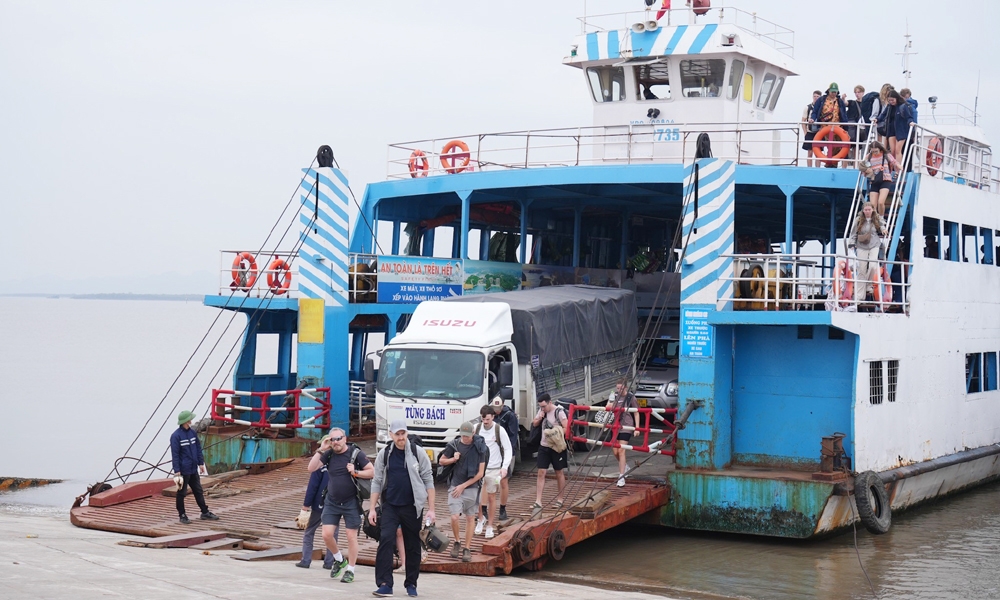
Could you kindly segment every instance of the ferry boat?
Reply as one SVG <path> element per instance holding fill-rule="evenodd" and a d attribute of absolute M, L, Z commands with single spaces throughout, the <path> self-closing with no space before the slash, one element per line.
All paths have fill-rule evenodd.
<path fill-rule="evenodd" d="M 857 163 L 873 138 L 844 141 L 817 136 L 814 167 L 806 166 L 803 123 L 776 121 L 774 114 L 787 78 L 797 75 L 792 31 L 747 12 L 698 0 L 682 10 L 636 5 L 637 11 L 586 17 L 562 64 L 579 71 L 581 92 L 593 103 L 593 124 L 574 128 L 456 135 L 389 145 L 387 180 L 369 185 L 358 202 L 326 150 L 302 173 L 298 241 L 283 252 L 225 251 L 219 293 L 205 297 L 206 305 L 246 314 L 248 323 L 231 389 L 212 392 L 214 425 L 202 433 L 213 470 L 303 454 L 328 426 L 373 427 L 381 445 L 388 437 L 372 349 L 395 339 L 421 301 L 573 283 L 633 290 L 643 331 L 679 331 L 675 404 L 687 423 L 675 433 L 675 463 L 662 474 L 670 484 L 669 502 L 646 516 L 647 521 L 676 528 L 800 538 L 828 535 L 860 521 L 875 533 L 888 530 L 893 512 L 995 479 L 1000 475 L 1000 407 L 998 394 L 1000 213 L 996 199 L 1000 180 L 976 116 L 931 105 L 905 148 L 905 167 L 891 197 L 888 244 L 871 297 L 856 301 L 848 289 L 865 284 L 845 243 L 866 191 Z M 590 385 L 574 388 L 525 355 L 535 391 L 574 396 L 579 405 L 599 405 L 607 399 Z M 459 427 L 434 410 L 442 426 L 421 425 L 429 445 L 443 445 Z M 292 435 L 236 435 L 231 432 L 260 425 L 282 425 Z M 278 365 L 256 370 L 257 346 L 275 345 Z M 641 385 L 642 358 L 614 369 Z M 522 392 L 510 401 L 523 416 L 533 409 L 532 394 Z M 484 371 L 482 396 L 493 379 Z"/>

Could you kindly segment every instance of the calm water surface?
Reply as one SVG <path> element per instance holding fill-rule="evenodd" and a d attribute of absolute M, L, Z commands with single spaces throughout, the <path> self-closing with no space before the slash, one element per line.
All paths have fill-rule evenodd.
<path fill-rule="evenodd" d="M 3 408 L 4 433 L 0 437 L 0 476 L 66 478 L 66 484 L 0 495 L 0 510 L 47 513 L 68 511 L 73 498 L 90 483 L 104 477 L 138 432 L 218 313 L 194 302 L 166 302 L 20 298 L 0 298 L 0 404 Z M 564 560 L 528 577 L 555 577 L 599 587 L 634 588 L 682 598 L 742 598 L 765 599 L 824 598 L 864 599 L 873 597 L 859 563 L 852 534 L 815 542 L 806 542 L 680 532 L 666 529 L 630 527 L 612 531 L 569 549 Z M 862 530 L 857 535 L 861 558 L 880 598 L 1000 599 L 1000 485 L 993 485 L 895 517 L 890 534 L 875 537 Z M 177 409 L 191 407 L 207 385 L 229 384 L 227 364 L 214 379 L 220 361 L 213 361 L 198 378 L 183 378 L 153 422 L 157 428 L 189 383 L 190 389 Z M 153 439 L 154 456 L 160 457 L 173 426 L 172 419 L 157 438 L 149 434 L 140 441 L 140 451 Z M 219 345 L 227 350 L 237 340 L 244 321 L 238 317 Z M 231 316 L 227 313 L 208 339 L 216 340 Z M 200 365 L 201 353 L 192 362 Z"/>

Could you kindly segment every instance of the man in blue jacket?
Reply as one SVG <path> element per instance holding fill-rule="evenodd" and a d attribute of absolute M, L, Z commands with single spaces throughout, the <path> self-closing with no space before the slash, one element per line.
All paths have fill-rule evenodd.
<path fill-rule="evenodd" d="M 191 429 L 191 423 L 195 415 L 192 411 L 184 410 L 178 416 L 178 428 L 171 436 L 170 441 L 172 460 L 173 478 L 178 487 L 176 499 L 176 506 L 181 524 L 189 524 L 190 520 L 186 514 L 184 503 L 184 498 L 189 486 L 201 511 L 201 520 L 218 520 L 219 518 L 210 511 L 205 501 L 199 473 L 207 474 L 201 447 L 196 432 Z"/>
<path fill-rule="evenodd" d="M 322 524 L 322 511 L 324 502 L 325 492 L 328 486 L 327 465 L 323 465 L 320 469 L 311 473 L 302 509 L 296 521 L 298 527 L 305 530 L 303 535 L 302 558 L 295 566 L 308 569 L 311 565 L 315 534 Z M 323 568 L 329 570 L 334 566 L 334 553 L 327 550 L 324 556 Z M 335 540 L 339 535 L 339 525 L 335 530 L 334 535 Z"/>

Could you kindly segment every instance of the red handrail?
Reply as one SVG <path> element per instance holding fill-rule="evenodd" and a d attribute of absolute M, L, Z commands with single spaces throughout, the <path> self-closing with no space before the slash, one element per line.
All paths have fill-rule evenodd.
<path fill-rule="evenodd" d="M 261 428 L 328 428 L 330 424 L 330 387 L 323 387 L 263 392 L 246 392 L 218 389 L 212 389 L 212 418 L 219 421 Z M 268 405 L 267 399 L 272 396 L 287 396 L 292 395 L 294 399 L 293 405 L 276 407 Z M 271 423 L 268 419 L 268 413 L 288 412 L 294 417 L 291 423 Z M 233 397 L 258 398 L 261 404 L 257 407 L 249 406 L 223 401 Z M 236 418 L 232 415 L 239 412 L 258 413 L 260 417 L 255 420 Z M 317 406 L 301 406 L 302 395 L 316 402 Z M 303 421 L 300 414 L 304 411 L 317 412 Z"/>

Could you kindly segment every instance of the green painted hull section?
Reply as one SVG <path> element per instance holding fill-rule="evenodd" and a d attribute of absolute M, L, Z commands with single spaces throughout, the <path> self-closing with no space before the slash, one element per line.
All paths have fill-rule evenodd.
<path fill-rule="evenodd" d="M 242 464 L 305 456 L 310 453 L 312 440 L 298 438 L 260 439 L 218 434 L 200 434 L 204 457 L 209 473 L 213 474 L 240 469 Z"/>
<path fill-rule="evenodd" d="M 742 476 L 729 474 L 675 471 L 668 474 L 672 489 L 670 503 L 661 509 L 660 520 L 661 525 L 685 529 L 760 535 L 802 539 L 814 536 L 822 513 L 834 489 L 833 483 L 814 481 L 795 481 Z"/>

